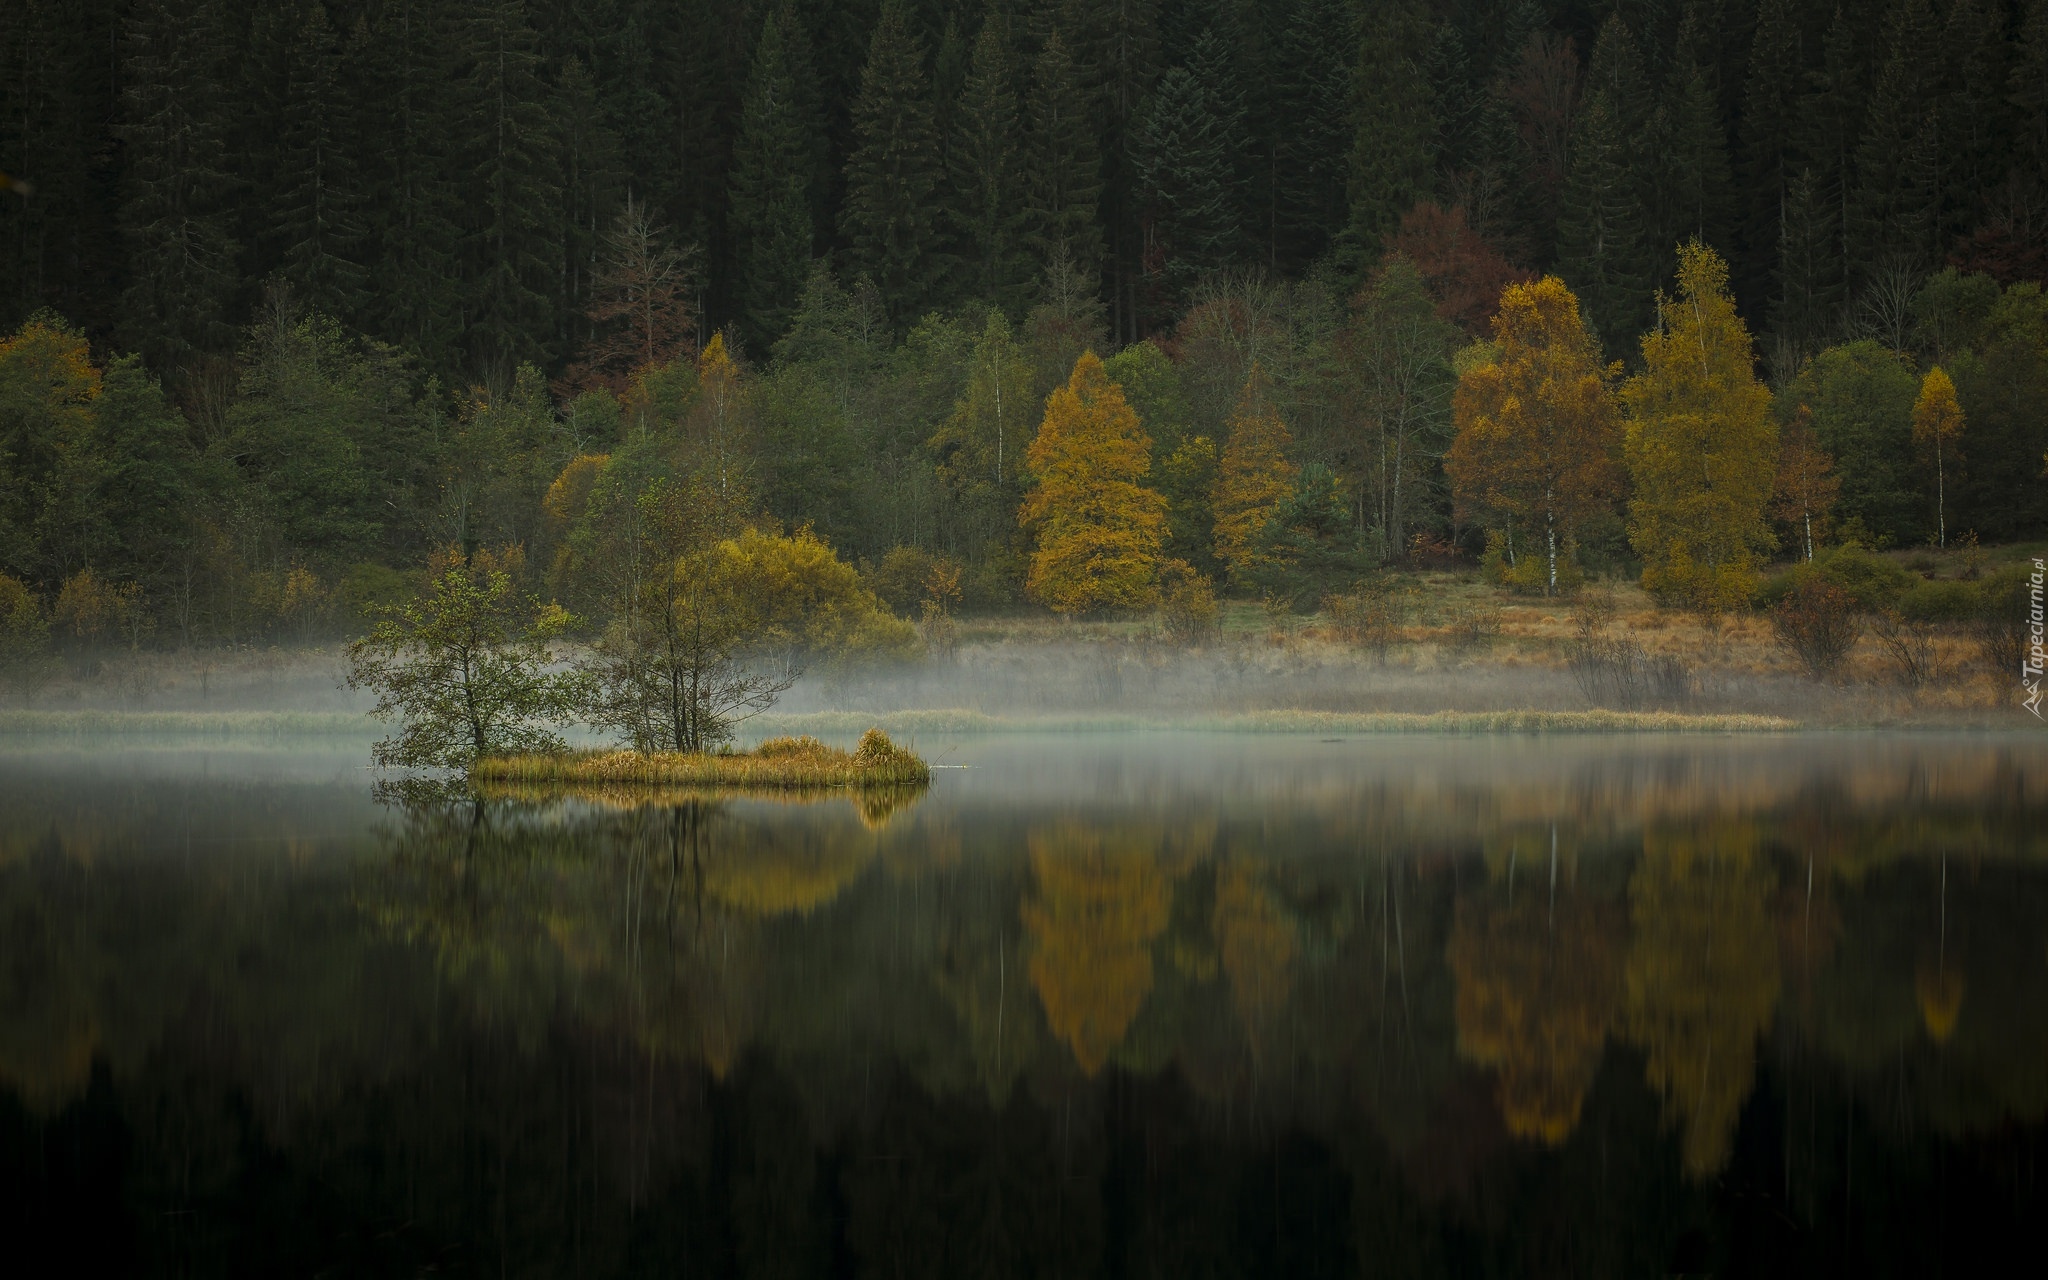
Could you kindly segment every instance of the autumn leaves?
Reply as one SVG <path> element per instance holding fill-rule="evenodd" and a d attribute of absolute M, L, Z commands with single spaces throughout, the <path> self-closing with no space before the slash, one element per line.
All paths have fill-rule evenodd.
<path fill-rule="evenodd" d="M 1676 298 L 1660 298 L 1657 327 L 1642 338 L 1643 370 L 1623 381 L 1619 365 L 1604 365 L 1573 294 L 1555 277 L 1509 286 L 1503 294 L 1492 347 L 1467 360 L 1453 404 L 1459 433 L 1445 462 L 1457 500 L 1491 525 L 1489 567 L 1508 584 L 1552 596 L 1577 584 L 1574 540 L 1587 523 L 1626 504 L 1629 542 L 1643 561 L 1642 585 L 1666 602 L 1715 612 L 1740 605 L 1753 593 L 1759 559 L 1773 545 L 1766 514 L 1779 473 L 1780 443 L 1769 391 L 1755 376 L 1752 342 L 1729 293 L 1726 264 L 1711 250 L 1695 242 L 1680 248 Z"/>

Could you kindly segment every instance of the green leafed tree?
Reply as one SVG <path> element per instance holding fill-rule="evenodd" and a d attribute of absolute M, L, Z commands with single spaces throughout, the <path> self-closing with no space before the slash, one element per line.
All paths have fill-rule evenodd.
<path fill-rule="evenodd" d="M 375 694 L 374 716 L 399 722 L 398 732 L 375 745 L 374 756 L 381 767 L 464 768 L 483 756 L 563 750 L 565 746 L 555 727 L 576 715 L 584 682 L 577 674 L 554 670 L 553 640 L 570 622 L 561 610 L 520 593 L 514 581 L 518 552 L 442 556 L 422 594 L 410 602 L 384 609 L 368 634 L 349 645 L 347 687 Z"/>

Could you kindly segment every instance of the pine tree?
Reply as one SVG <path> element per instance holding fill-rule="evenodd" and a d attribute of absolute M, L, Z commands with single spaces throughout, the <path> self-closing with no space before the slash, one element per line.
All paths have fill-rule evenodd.
<path fill-rule="evenodd" d="M 961 244 L 962 281 L 969 295 L 992 303 L 1012 315 L 1020 314 L 1028 300 L 1034 270 L 1026 246 L 1025 157 L 1017 142 L 1021 129 L 1016 70 L 1006 15 L 993 11 L 984 22 L 974 46 L 971 65 L 956 112 L 956 131 L 949 157 L 952 184 L 949 216 Z"/>
<path fill-rule="evenodd" d="M 450 147 L 453 109 L 446 87 L 455 70 L 450 60 L 451 29 L 445 0 L 393 0 L 383 8 L 378 27 L 360 21 L 350 42 L 349 59 L 360 92 L 355 114 L 378 144 L 366 151 L 363 178 L 370 197 L 366 211 L 372 244 L 370 291 L 379 333 L 419 351 L 430 367 L 447 369 L 464 307 L 456 255 L 461 204 L 455 180 L 458 165 Z"/>
<path fill-rule="evenodd" d="M 2031 0 L 2026 12 L 2009 80 L 2008 102 L 2013 110 L 2013 148 L 2015 165 L 2036 175 L 2048 171 L 2048 0 Z"/>
<path fill-rule="evenodd" d="M 588 337 L 588 330 L 577 321 L 587 311 L 599 268 L 606 223 L 617 209 L 624 176 L 618 139 L 607 123 L 597 83 L 581 58 L 571 55 L 563 65 L 556 88 L 555 115 L 559 131 L 562 197 L 557 216 L 558 283 L 552 303 L 561 327 L 556 346 L 564 352 Z"/>
<path fill-rule="evenodd" d="M 906 327 L 932 303 L 944 264 L 933 248 L 934 203 L 941 176 L 941 161 L 922 70 L 923 52 L 909 28 L 903 0 L 886 0 L 872 39 L 853 109 L 854 149 L 846 165 L 846 199 L 840 217 L 842 232 L 850 244 L 849 266 L 871 278 L 892 321 Z"/>
<path fill-rule="evenodd" d="M 1345 147 L 1351 128 L 1352 68 L 1346 54 L 1357 39 L 1350 9 L 1342 0 L 1298 0 L 1281 39 L 1281 63 L 1287 73 L 1278 80 L 1280 129 L 1275 192 L 1280 266 L 1299 271 L 1323 251 L 1344 224 L 1347 169 Z"/>
<path fill-rule="evenodd" d="M 281 236 L 284 268 L 302 300 L 315 309 L 350 320 L 363 314 L 369 302 L 363 291 L 367 275 L 361 263 L 366 232 L 361 213 L 363 195 L 349 143 L 354 131 L 342 75 L 341 49 L 320 5 L 309 6 L 290 46 L 287 87 L 280 118 L 280 170 L 274 177 L 275 225 Z"/>
<path fill-rule="evenodd" d="M 111 331 L 115 300 L 92 286 L 119 276 L 123 250 L 116 220 L 117 202 L 106 198 L 115 150 L 107 129 L 120 121 L 115 71 L 103 53 L 108 36 L 97 28 L 114 17 L 68 0 L 26 0 L 0 8 L 0 151 L 6 171 L 33 186 L 33 198 L 18 199 L 6 192 L 0 222 L 0 328 L 8 328 L 45 305 L 92 330 Z"/>
<path fill-rule="evenodd" d="M 1028 237 L 1042 267 L 1065 261 L 1091 281 L 1098 278 L 1102 248 L 1099 212 L 1101 169 L 1097 127 L 1081 75 L 1058 28 L 1049 34 L 1035 64 L 1030 109 L 1030 166 L 1027 199 Z"/>
<path fill-rule="evenodd" d="M 1850 245 L 1851 205 L 1856 179 L 1856 145 L 1861 132 L 1867 90 L 1859 31 L 1847 10 L 1838 8 L 1825 36 L 1820 67 L 1811 74 L 1809 92 L 1802 98 L 1800 111 L 1804 122 L 1799 151 L 1810 171 L 1815 201 L 1824 206 L 1835 233 L 1834 262 L 1830 274 L 1846 283 L 1850 273 Z"/>
<path fill-rule="evenodd" d="M 1856 171 L 1848 231 L 1861 274 L 1895 267 L 1917 267 L 1934 258 L 1939 220 L 1938 169 L 1941 127 L 1935 67 L 1936 29 L 1928 0 L 1896 0 L 1886 23 L 1885 51 L 1871 94 L 1855 157 Z"/>
<path fill-rule="evenodd" d="M 1677 59 L 1651 129 L 1657 140 L 1656 221 L 1649 244 L 1658 260 L 1688 238 L 1721 245 L 1727 244 L 1726 219 L 1733 198 L 1725 132 L 1707 70 L 1689 55 Z"/>
<path fill-rule="evenodd" d="M 1949 230 L 1975 223 L 1986 194 L 2010 167 L 2010 109 L 2007 101 L 2008 53 L 1998 6 L 1987 0 L 1957 0 L 1950 8 L 1943 35 L 1946 89 L 1941 118 L 1944 122 L 1943 171 Z"/>
<path fill-rule="evenodd" d="M 1243 151 L 1243 118 L 1237 102 L 1212 99 L 1208 73 L 1220 64 L 1224 55 L 1212 32 L 1205 30 L 1196 40 L 1190 65 L 1170 69 L 1161 77 L 1133 138 L 1133 154 L 1152 229 L 1146 255 L 1147 268 L 1172 298 L 1177 298 L 1202 274 L 1230 263 L 1240 243 L 1241 192 L 1235 163 Z"/>
<path fill-rule="evenodd" d="M 1768 274 L 1778 246 L 1789 188 L 1796 173 L 1796 134 L 1803 55 L 1797 9 L 1794 0 L 1760 0 L 1745 89 L 1741 132 L 1742 152 L 1740 171 L 1748 188 L 1738 283 L 1753 297 Z"/>
<path fill-rule="evenodd" d="M 1090 351 L 1079 358 L 1068 381 L 1048 398 L 1044 418 L 1027 452 L 1026 462 L 1036 482 L 1019 509 L 1019 523 L 1032 534 L 1035 545 L 1026 586 L 1031 597 L 1062 614 L 1145 607 L 1155 599 L 1158 562 L 1165 535 L 1165 501 L 1147 485 L 1150 442 L 1118 385 L 1107 377 L 1101 361 Z"/>
<path fill-rule="evenodd" d="M 1612 355 L 1629 350 L 1647 315 L 1651 276 L 1633 175 L 1610 89 L 1595 88 L 1582 110 L 1574 131 L 1572 163 L 1559 224 L 1559 271 L 1584 300 L 1586 316 L 1601 342 Z"/>
<path fill-rule="evenodd" d="M 1436 130 L 1431 93 L 1423 65 L 1429 48 L 1427 20 L 1414 0 L 1396 0 L 1364 25 L 1354 81 L 1356 100 L 1355 130 L 1349 155 L 1347 240 L 1362 264 L 1375 259 L 1404 212 L 1430 191 L 1435 158 L 1431 152 Z"/>
<path fill-rule="evenodd" d="M 458 152 L 467 162 L 474 195 L 473 216 L 465 232 L 472 360 L 488 381 L 508 380 L 518 363 L 542 356 L 554 331 L 551 302 L 556 276 L 554 211 L 560 198 L 561 178 L 554 124 L 548 108 L 549 95 L 541 78 L 537 37 L 525 20 L 522 0 L 470 0 L 459 27 L 460 46 L 468 65 L 458 86 L 460 137 Z"/>
<path fill-rule="evenodd" d="M 749 78 L 734 157 L 729 223 L 737 249 L 745 333 L 757 350 L 766 350 L 781 335 L 810 271 L 812 244 L 810 127 L 802 111 L 803 104 L 787 60 L 782 16 L 772 10 L 764 21 Z"/>
<path fill-rule="evenodd" d="M 166 375 L 190 376 L 202 355 L 222 350 L 232 339 L 228 313 L 237 284 L 236 246 L 229 231 L 235 186 L 223 141 L 226 44 L 212 0 L 142 0 L 131 19 L 124 50 L 123 138 L 128 162 L 128 190 L 121 219 L 128 245 L 129 285 L 123 300 L 125 340 Z"/>
<path fill-rule="evenodd" d="M 1834 208 L 1809 170 L 1803 169 L 1790 182 L 1782 207 L 1772 319 L 1777 339 L 1786 345 L 1794 361 L 1817 351 L 1836 330 L 1843 299 L 1840 246 Z"/>
<path fill-rule="evenodd" d="M 1106 235 L 1107 271 L 1115 335 L 1122 341 L 1135 341 L 1139 334 L 1136 292 L 1142 269 L 1144 234 L 1140 219 L 1142 201 L 1133 146 L 1141 109 L 1159 74 L 1158 0 L 1106 0 L 1090 9 L 1098 17 L 1094 54 L 1101 81 L 1101 107 L 1104 117 L 1102 219 Z"/>

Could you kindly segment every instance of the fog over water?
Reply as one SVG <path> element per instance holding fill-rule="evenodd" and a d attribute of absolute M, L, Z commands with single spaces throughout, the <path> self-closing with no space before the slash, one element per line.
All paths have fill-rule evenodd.
<path fill-rule="evenodd" d="M 1972 1270 L 2040 1217 L 2048 1141 L 2047 746 L 2031 735 L 1387 736 L 1104 732 L 917 735 L 937 771 L 926 794 L 807 802 L 683 793 L 380 804 L 361 740 L 10 740 L 0 765 L 0 1225 L 29 1255 L 110 1271 L 287 1272 L 957 1274 L 983 1256 L 1052 1274 L 1186 1273 L 1201 1258 L 1221 1274 L 1408 1274 Z"/>

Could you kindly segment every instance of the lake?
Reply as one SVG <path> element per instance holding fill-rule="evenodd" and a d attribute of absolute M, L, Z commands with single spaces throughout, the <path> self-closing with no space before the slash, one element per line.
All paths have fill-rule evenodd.
<path fill-rule="evenodd" d="M 1973 1274 L 2032 1237 L 2048 1208 L 2048 750 L 2041 736 L 1905 735 L 1358 737 L 1108 734 L 927 737 L 916 745 L 941 767 L 925 795 L 795 802 L 682 794 L 413 802 L 375 794 L 360 742 L 9 742 L 0 748 L 0 1228 L 23 1274 L 929 1276 Z"/>

